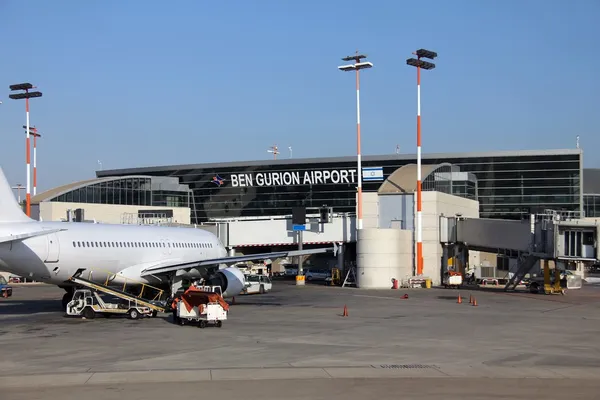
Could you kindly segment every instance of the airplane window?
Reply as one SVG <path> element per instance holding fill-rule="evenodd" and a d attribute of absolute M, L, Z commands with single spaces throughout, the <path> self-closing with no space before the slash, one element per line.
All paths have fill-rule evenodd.
<path fill-rule="evenodd" d="M 103 247 L 103 242 L 99 242 L 99 247 Z"/>
<path fill-rule="evenodd" d="M 76 247 L 76 244 L 74 240 L 73 243 L 73 247 Z"/>
<path fill-rule="evenodd" d="M 78 247 L 81 247 L 81 242 L 76 242 L 78 243 Z"/>

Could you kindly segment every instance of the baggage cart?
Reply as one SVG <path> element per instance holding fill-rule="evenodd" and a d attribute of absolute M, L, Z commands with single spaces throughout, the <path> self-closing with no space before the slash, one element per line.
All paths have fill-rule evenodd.
<path fill-rule="evenodd" d="M 200 328 L 204 328 L 210 324 L 220 328 L 224 320 L 227 320 L 229 306 L 220 294 L 212 292 L 204 292 L 193 286 L 191 286 L 186 292 L 176 298 L 172 305 L 174 322 L 182 326 L 191 323 L 195 323 Z"/>

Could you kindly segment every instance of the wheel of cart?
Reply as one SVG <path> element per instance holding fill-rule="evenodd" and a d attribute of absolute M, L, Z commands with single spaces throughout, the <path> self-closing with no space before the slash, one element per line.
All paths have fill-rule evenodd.
<path fill-rule="evenodd" d="M 81 315 L 85 318 L 88 319 L 94 319 L 95 317 L 95 312 L 93 308 L 88 306 L 83 311 Z"/>
<path fill-rule="evenodd" d="M 219 319 L 216 323 L 216 327 L 221 328 L 222 326 L 222 321 L 220 320 Z"/>
<path fill-rule="evenodd" d="M 207 324 L 205 320 L 200 320 L 198 324 L 198 328 L 204 329 L 205 328 Z"/>
<path fill-rule="evenodd" d="M 140 314 L 138 310 L 134 308 L 131 308 L 128 312 L 128 317 L 133 320 L 138 319 L 140 316 Z"/>

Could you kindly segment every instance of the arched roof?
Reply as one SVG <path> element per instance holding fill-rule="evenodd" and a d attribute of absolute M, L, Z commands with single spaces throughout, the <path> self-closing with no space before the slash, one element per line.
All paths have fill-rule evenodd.
<path fill-rule="evenodd" d="M 383 182 L 378 190 L 378 194 L 407 193 L 412 193 L 416 191 L 417 179 L 417 164 L 407 164 L 397 169 Z M 442 164 L 428 165 L 421 165 L 422 173 L 422 182 L 432 173 L 442 167 L 451 167 L 451 163 L 440 163 Z"/>
<path fill-rule="evenodd" d="M 51 199 L 71 191 L 84 187 L 92 185 L 99 183 L 130 178 L 153 178 L 150 176 L 133 175 L 129 176 L 121 176 L 111 177 L 97 178 L 75 182 L 60 186 L 46 191 L 36 195 L 32 197 L 31 202 L 33 204 L 39 204 L 40 202 L 47 201 Z"/>

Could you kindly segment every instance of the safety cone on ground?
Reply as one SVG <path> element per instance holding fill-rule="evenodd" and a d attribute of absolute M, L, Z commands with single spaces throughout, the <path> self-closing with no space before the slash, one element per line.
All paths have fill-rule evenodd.
<path fill-rule="evenodd" d="M 348 317 L 348 312 L 347 307 L 348 306 L 344 305 L 343 314 L 342 316 L 344 317 Z"/>
<path fill-rule="evenodd" d="M 460 294 L 459 292 L 458 297 L 457 303 L 460 304 L 462 303 L 462 299 L 460 295 Z"/>
<path fill-rule="evenodd" d="M 473 298 L 473 303 L 472 304 L 473 306 L 477 306 L 477 302 L 475 298 Z"/>
<path fill-rule="evenodd" d="M 402 299 L 408 299 L 409 298 L 408 294 L 404 294 L 402 297 Z"/>

